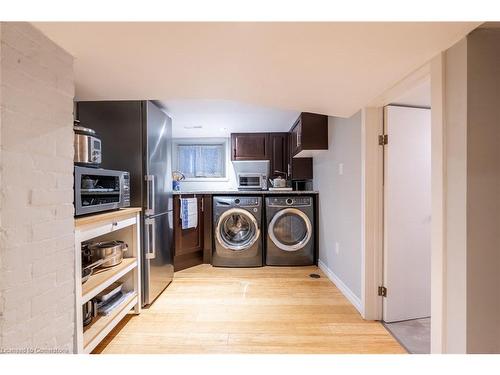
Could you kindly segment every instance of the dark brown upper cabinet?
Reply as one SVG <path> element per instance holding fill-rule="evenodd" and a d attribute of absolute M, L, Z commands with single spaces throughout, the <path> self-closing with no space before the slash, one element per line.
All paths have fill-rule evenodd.
<path fill-rule="evenodd" d="M 289 133 L 269 133 L 270 153 L 270 178 L 274 178 L 279 176 L 286 177 L 281 173 L 275 173 L 275 171 L 278 171 L 286 173 L 288 177 L 289 172 Z"/>
<path fill-rule="evenodd" d="M 235 161 L 256 160 L 270 160 L 269 133 L 231 133 L 231 141 L 232 151 L 231 160 Z"/>
<path fill-rule="evenodd" d="M 295 122 L 290 131 L 290 147 L 292 157 L 309 157 L 313 155 L 309 151 L 320 150 L 324 150 L 328 149 L 328 117 L 325 115 L 304 112 L 303 111 Z"/>

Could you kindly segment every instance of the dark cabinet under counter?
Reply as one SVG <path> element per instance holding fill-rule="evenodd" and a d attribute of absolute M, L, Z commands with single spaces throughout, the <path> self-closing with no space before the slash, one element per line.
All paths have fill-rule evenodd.
<path fill-rule="evenodd" d="M 212 206 L 211 195 L 199 194 L 184 194 L 182 195 L 174 195 L 174 202 L 173 206 L 174 210 L 174 270 L 179 271 L 197 265 L 204 263 L 210 263 L 211 259 L 212 227 Z M 181 198 L 197 198 L 197 204 L 198 222 L 195 228 L 182 229 L 181 210 Z"/>

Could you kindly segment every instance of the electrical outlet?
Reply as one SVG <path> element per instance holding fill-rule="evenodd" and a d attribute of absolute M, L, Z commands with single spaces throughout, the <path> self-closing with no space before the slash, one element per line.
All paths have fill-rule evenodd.
<path fill-rule="evenodd" d="M 338 242 L 335 242 L 335 253 L 338 255 L 340 251 L 340 246 Z"/>
<path fill-rule="evenodd" d="M 338 173 L 339 175 L 343 175 L 344 171 L 344 165 L 343 163 L 339 163 L 338 166 Z"/>

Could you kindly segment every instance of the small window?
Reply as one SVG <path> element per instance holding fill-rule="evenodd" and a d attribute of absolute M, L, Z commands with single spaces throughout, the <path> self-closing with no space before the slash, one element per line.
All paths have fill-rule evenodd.
<path fill-rule="evenodd" d="M 184 174 L 187 179 L 210 178 L 226 178 L 225 143 L 199 144 L 180 143 L 176 145 L 177 149 L 177 170 Z"/>

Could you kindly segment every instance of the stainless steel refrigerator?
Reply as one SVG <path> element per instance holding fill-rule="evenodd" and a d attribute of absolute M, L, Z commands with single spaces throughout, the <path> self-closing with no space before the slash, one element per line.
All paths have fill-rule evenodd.
<path fill-rule="evenodd" d="M 84 101 L 77 103 L 76 116 L 80 121 L 81 125 L 95 130 L 102 143 L 102 167 L 105 168 L 129 171 L 131 179 L 131 206 L 142 206 L 142 292 L 143 306 L 151 304 L 173 279 L 173 206 L 171 169 L 172 139 L 172 122 L 163 110 L 152 101 Z"/>

